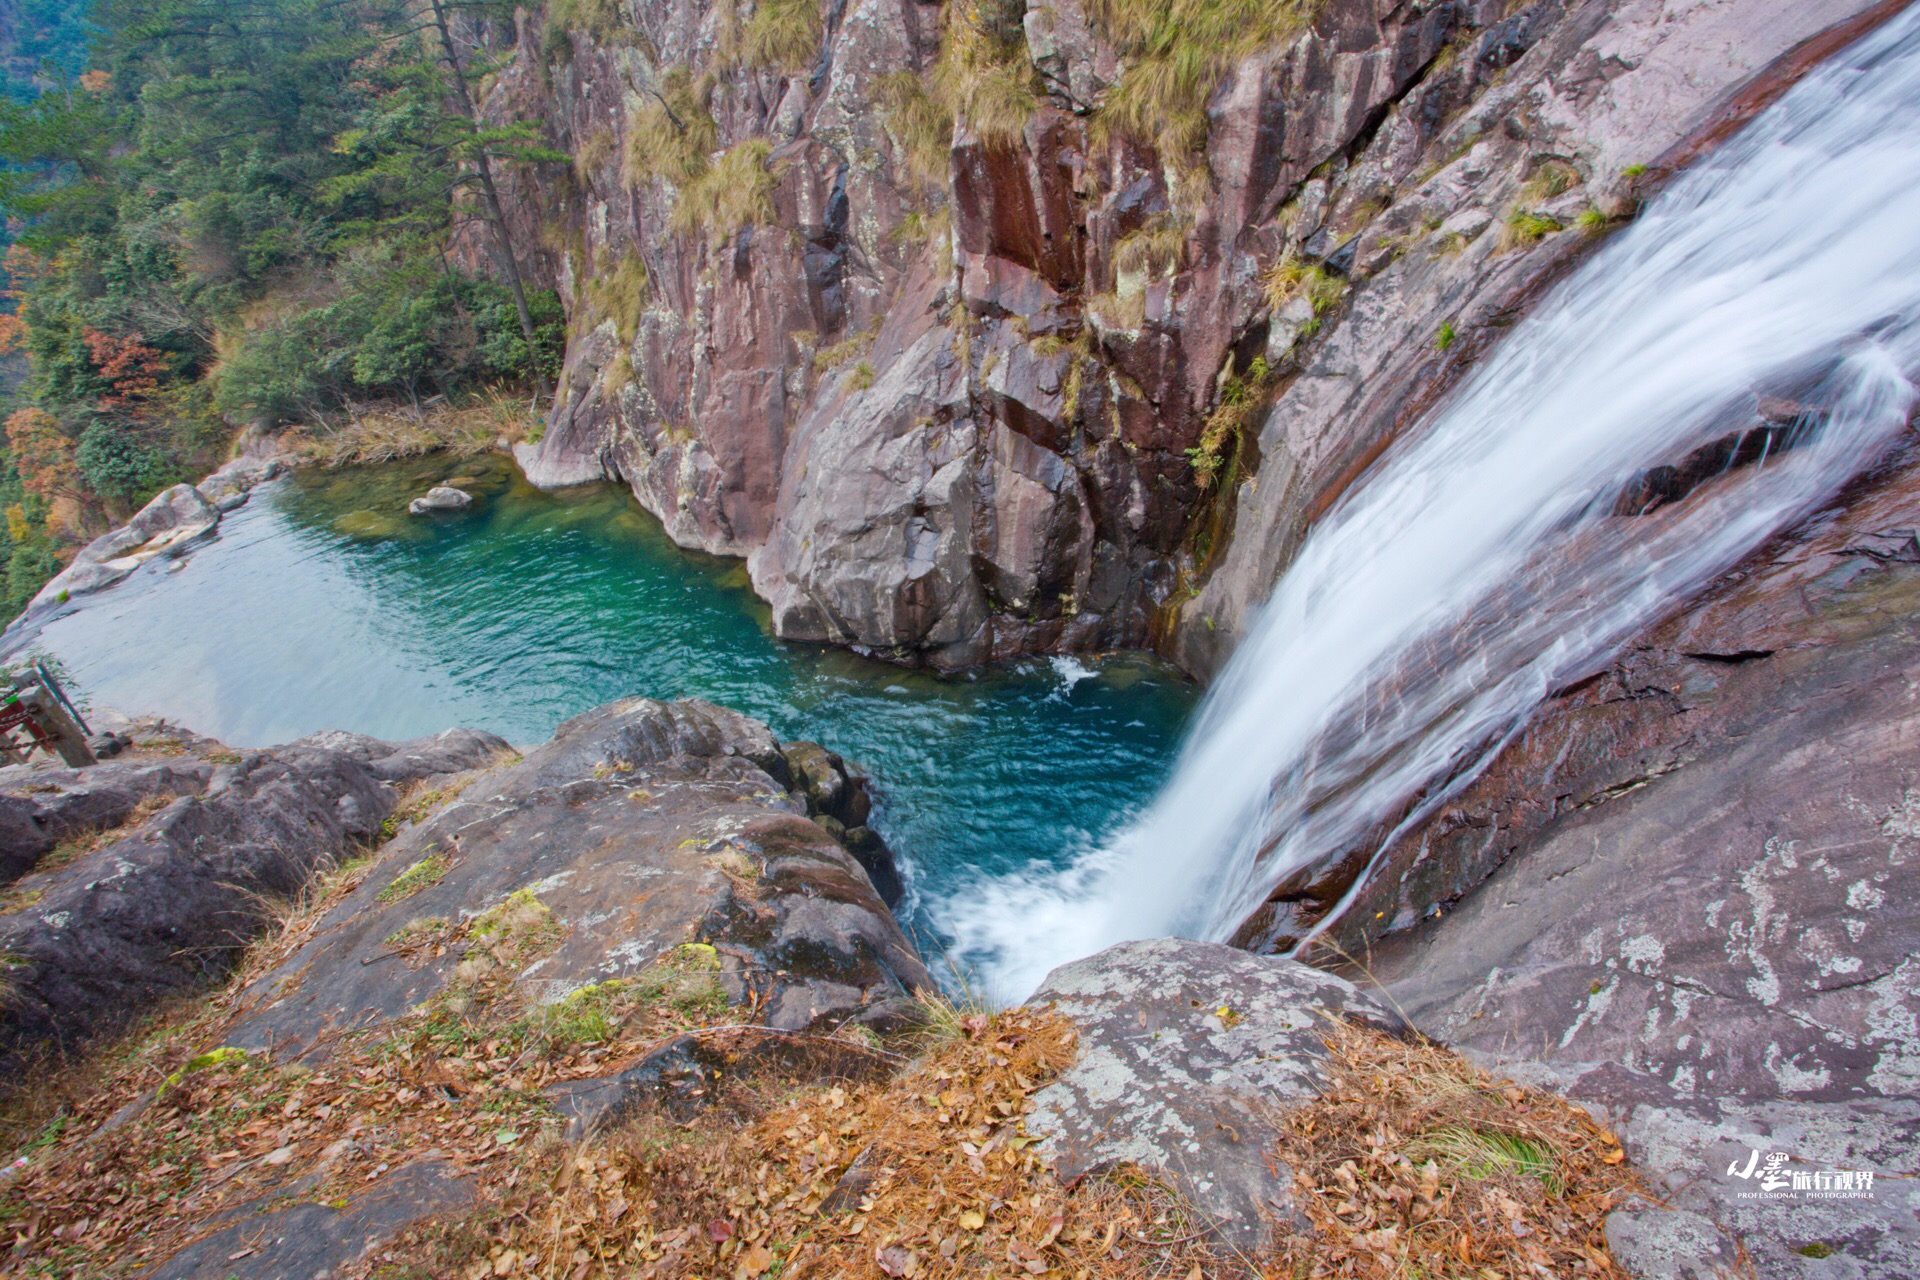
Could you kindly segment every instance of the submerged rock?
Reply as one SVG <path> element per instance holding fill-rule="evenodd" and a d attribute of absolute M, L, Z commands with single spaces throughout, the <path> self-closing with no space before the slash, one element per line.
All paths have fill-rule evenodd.
<path fill-rule="evenodd" d="M 471 495 L 463 490 L 450 486 L 442 485 L 430 488 L 426 494 L 411 501 L 408 506 L 409 514 L 418 515 L 436 512 L 463 510 L 470 506 L 473 500 Z"/>

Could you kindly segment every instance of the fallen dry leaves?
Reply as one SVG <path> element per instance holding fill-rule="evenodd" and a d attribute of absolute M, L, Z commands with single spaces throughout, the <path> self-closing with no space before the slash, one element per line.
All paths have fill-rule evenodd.
<path fill-rule="evenodd" d="M 1287 1235 L 1280 1242 L 1287 1275 L 1367 1280 L 1427 1275 L 1500 1280 L 1585 1276 L 1625 1280 L 1604 1245 L 1604 1219 L 1629 1193 L 1641 1189 L 1616 1138 L 1565 1099 L 1494 1078 L 1457 1055 L 1425 1041 L 1406 1041 L 1338 1022 L 1328 1032 L 1327 1085 L 1321 1097 L 1281 1116 L 1278 1154 L 1295 1172 L 1296 1202 L 1314 1229 L 1313 1235 Z"/>
<path fill-rule="evenodd" d="M 769 1098 L 760 1116 L 746 1125 L 716 1112 L 684 1129 L 650 1117 L 602 1141 L 556 1150 L 548 1167 L 470 1222 L 417 1241 L 414 1273 L 465 1278 L 527 1274 L 588 1277 L 936 1277 L 951 1276 L 1174 1277 L 1221 1274 L 1177 1199 L 1154 1180 L 1127 1168 L 1065 1187 L 1047 1172 L 1022 1124 L 1032 1094 L 1072 1061 L 1076 1046 L 1071 1023 L 1044 1010 L 1018 1009 L 964 1020 L 959 1036 L 939 1044 L 903 1073 L 868 1085 L 814 1085 Z"/>

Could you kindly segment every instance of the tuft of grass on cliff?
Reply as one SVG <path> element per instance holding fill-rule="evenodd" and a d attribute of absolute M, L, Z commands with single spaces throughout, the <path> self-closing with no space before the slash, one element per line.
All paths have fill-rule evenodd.
<path fill-rule="evenodd" d="M 1096 130 L 1103 134 L 1123 133 L 1153 145 L 1167 161 L 1181 167 L 1199 163 L 1207 140 L 1206 104 L 1233 63 L 1260 48 L 1279 44 L 1303 31 L 1320 0 L 1087 0 L 1087 12 L 1098 33 L 1119 52 L 1125 71 L 1095 117 Z"/>

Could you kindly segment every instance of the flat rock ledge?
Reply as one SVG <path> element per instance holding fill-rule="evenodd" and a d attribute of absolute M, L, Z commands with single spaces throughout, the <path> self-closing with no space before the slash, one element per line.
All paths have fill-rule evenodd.
<path fill-rule="evenodd" d="M 1326 1050 L 1321 1037 L 1330 1017 L 1358 1021 L 1399 1035 L 1409 1030 L 1399 1018 L 1347 980 L 1290 960 L 1258 956 L 1217 944 L 1165 938 L 1125 943 L 1053 971 L 1030 1001 L 1051 1005 L 1074 1021 L 1080 1033 L 1080 1058 L 1061 1077 L 1035 1094 L 1027 1125 L 1062 1179 L 1070 1181 L 1127 1161 L 1168 1176 L 1210 1223 L 1223 1244 L 1250 1254 L 1270 1243 L 1274 1224 L 1293 1219 L 1291 1171 L 1276 1164 L 1271 1153 L 1275 1109 L 1316 1095 Z"/>
<path fill-rule="evenodd" d="M 177 484 L 155 496 L 127 524 L 99 537 L 80 550 L 71 563 L 36 593 L 23 618 L 65 603 L 73 597 L 97 591 L 119 582 L 147 562 L 161 557 L 176 558 L 215 532 L 224 514 L 244 504 L 253 488 L 284 473 L 286 462 L 277 455 L 247 454 L 233 459 L 195 485 Z"/>

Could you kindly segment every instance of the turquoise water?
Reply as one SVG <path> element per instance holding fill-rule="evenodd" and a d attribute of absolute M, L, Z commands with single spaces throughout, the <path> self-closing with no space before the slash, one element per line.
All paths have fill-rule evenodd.
<path fill-rule="evenodd" d="M 1031 660 L 970 676 L 943 679 L 831 649 L 778 642 L 740 564 L 681 551 L 623 490 L 601 485 L 550 496 L 528 487 L 506 461 L 429 459 L 342 472 L 303 472 L 259 492 L 175 572 L 156 564 L 43 627 L 37 646 L 55 655 L 86 699 L 131 714 L 157 714 L 234 745 L 266 745 L 332 727 L 403 739 L 462 724 L 496 731 L 521 746 L 544 741 L 563 718 L 621 696 L 704 697 L 765 719 L 783 739 L 814 738 L 872 772 L 884 802 L 878 824 L 907 864 L 920 927 L 937 932 L 940 901 L 978 875 L 1069 861 L 1151 797 L 1164 776 L 1197 690 L 1169 668 L 1145 658 Z M 471 512 L 420 519 L 403 515 L 406 500 L 447 479 L 477 495 Z"/>

